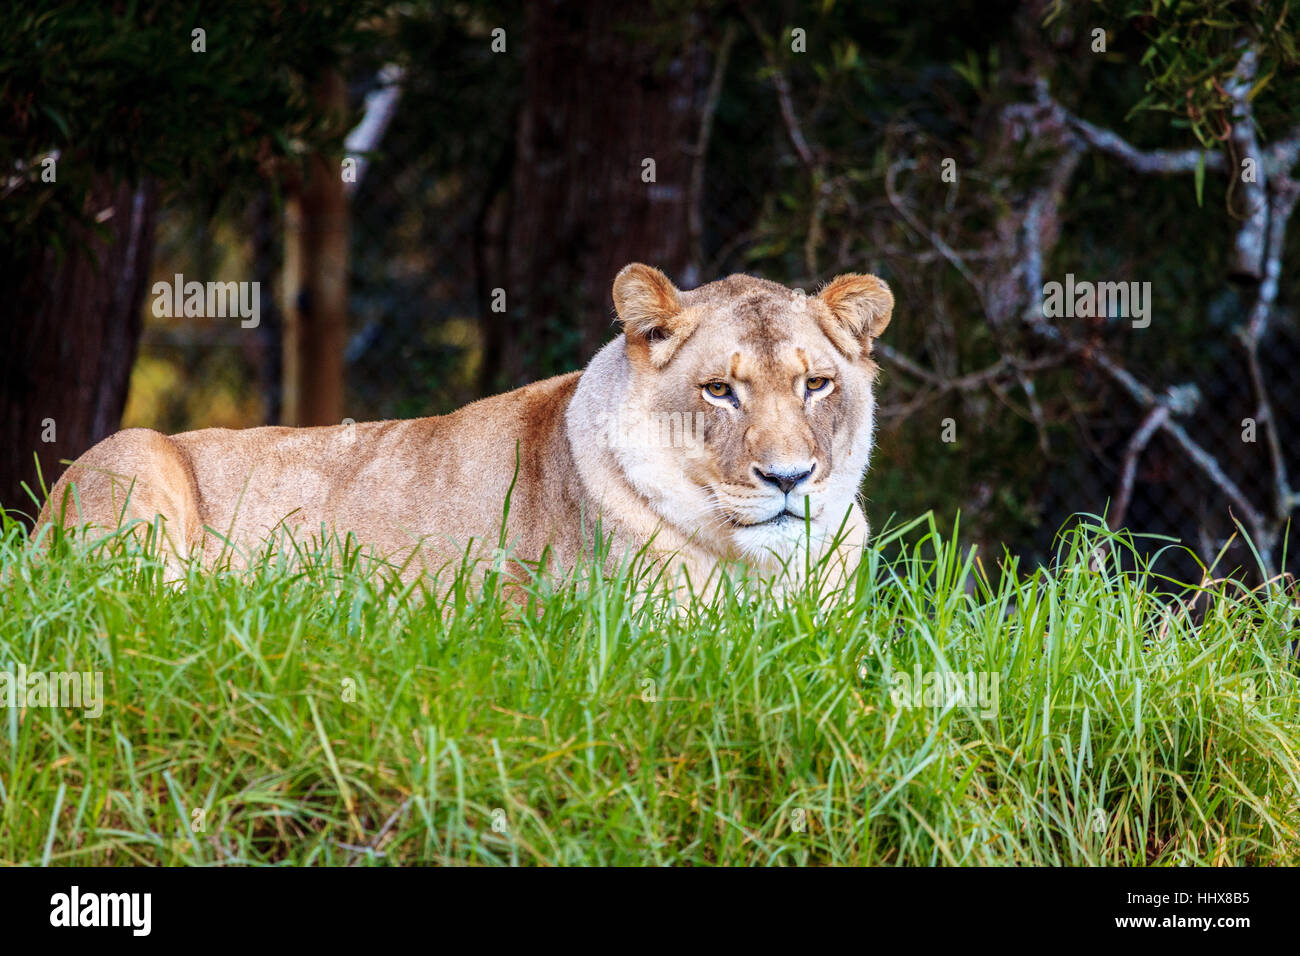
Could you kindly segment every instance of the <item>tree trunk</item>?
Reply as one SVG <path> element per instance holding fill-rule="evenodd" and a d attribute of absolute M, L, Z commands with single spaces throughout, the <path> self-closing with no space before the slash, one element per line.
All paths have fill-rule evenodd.
<path fill-rule="evenodd" d="M 49 249 L 25 263 L 11 263 L 18 286 L 0 303 L 0 504 L 34 518 L 38 507 L 21 487 L 25 484 L 40 497 L 34 453 L 47 489 L 64 470 L 64 465 L 119 428 L 142 329 L 142 307 L 152 259 L 157 196 L 151 183 L 114 186 L 103 180 L 91 193 L 88 206 L 108 231 L 107 238 L 70 236 L 62 261 Z"/>
<path fill-rule="evenodd" d="M 679 278 L 689 259 L 688 197 L 700 108 L 708 78 L 702 44 L 692 41 L 685 47 L 665 51 L 655 39 L 672 34 L 680 44 L 681 29 L 650 31 L 656 21 L 651 13 L 589 0 L 562 3 L 546 0 L 528 6 L 525 60 L 525 91 L 517 132 L 505 274 L 487 277 L 486 288 L 504 290 L 506 312 L 494 312 L 486 302 L 486 360 L 501 362 L 496 384 L 512 387 L 583 362 L 613 333 L 612 281 L 619 269 L 630 261 L 645 261 Z"/>
<path fill-rule="evenodd" d="M 283 323 L 277 297 L 267 293 L 278 286 L 277 281 L 280 265 L 280 226 L 282 219 L 275 206 L 269 189 L 261 189 L 247 211 L 249 229 L 252 237 L 252 280 L 260 284 L 261 298 L 260 322 L 252 337 L 241 337 L 246 357 L 257 372 L 257 379 L 263 400 L 263 423 L 269 425 L 282 424 L 283 361 Z"/>
<path fill-rule="evenodd" d="M 286 230 L 283 278 L 284 324 L 282 415 L 284 424 L 298 426 L 339 424 L 344 416 L 344 359 L 346 336 L 348 248 L 348 209 L 339 162 L 317 153 L 311 157 L 307 178 L 300 188 L 290 188 L 285 217 Z M 323 111 L 339 116 L 345 107 L 345 87 L 340 73 L 331 70 L 323 80 L 318 95 Z"/>

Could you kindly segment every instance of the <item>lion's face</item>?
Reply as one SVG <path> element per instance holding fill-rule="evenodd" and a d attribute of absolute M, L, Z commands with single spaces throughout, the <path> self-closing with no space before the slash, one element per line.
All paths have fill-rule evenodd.
<path fill-rule="evenodd" d="M 853 503 L 872 448 L 875 365 L 870 358 L 870 342 L 888 323 L 893 298 L 884 283 L 872 276 L 841 276 L 815 298 L 764 280 L 738 275 L 681 293 L 661 273 L 642 265 L 624 268 L 614 286 L 615 301 L 625 329 L 632 382 L 623 412 L 625 440 L 616 446 L 623 471 L 665 519 L 721 552 L 765 563 L 789 557 L 811 530 L 820 541 L 836 535 Z"/>

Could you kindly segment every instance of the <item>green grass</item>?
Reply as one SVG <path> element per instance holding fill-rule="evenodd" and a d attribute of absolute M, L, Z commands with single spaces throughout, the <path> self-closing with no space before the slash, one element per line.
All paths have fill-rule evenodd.
<path fill-rule="evenodd" d="M 1122 550 L 1132 544 L 1089 525 L 1064 535 L 1054 570 L 980 567 L 926 520 L 877 538 L 851 591 L 824 610 L 811 597 L 722 598 L 676 610 L 642 594 L 634 571 L 552 590 L 539 582 L 529 608 L 511 606 L 492 580 L 481 594 L 461 583 L 442 605 L 374 570 L 353 550 L 281 548 L 246 573 L 190 573 L 183 588 L 162 584 L 161 566 L 133 536 L 57 543 L 51 555 L 36 554 L 9 518 L 0 541 L 0 669 L 104 671 L 105 707 L 97 720 L 68 708 L 0 708 L 0 861 L 57 864 L 1011 864 L 1300 864 L 1297 795 L 1300 689 L 1288 647 L 1295 610 L 1280 591 L 1218 583 L 1171 600 L 1172 586 L 1149 572 L 1091 571 L 1088 559 L 1103 538 Z M 891 696 L 895 673 L 976 672 L 998 676 L 999 706 L 990 714 L 971 702 L 900 708 Z"/>

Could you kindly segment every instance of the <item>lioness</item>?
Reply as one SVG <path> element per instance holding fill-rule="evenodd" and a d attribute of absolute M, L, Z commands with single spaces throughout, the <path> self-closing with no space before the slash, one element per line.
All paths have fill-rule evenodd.
<path fill-rule="evenodd" d="M 874 414 L 872 343 L 889 322 L 894 299 L 885 282 L 871 275 L 841 275 L 814 297 L 765 280 L 737 274 L 684 293 L 654 267 L 631 263 L 615 279 L 612 295 L 624 333 L 599 351 L 587 368 L 481 400 L 446 416 L 311 428 L 205 429 L 169 437 L 148 429 L 127 429 L 108 437 L 80 457 L 58 481 L 38 520 L 116 527 L 121 518 L 162 519 L 171 561 L 198 554 L 209 565 L 232 544 L 250 551 L 279 527 L 350 532 L 375 551 L 418 572 L 497 548 L 506 496 L 511 500 L 504 539 L 513 560 L 570 568 L 591 549 L 597 523 L 618 556 L 647 546 L 702 581 L 720 561 L 738 560 L 764 571 L 805 564 L 792 559 L 808 541 L 816 558 L 838 546 L 842 574 L 855 568 L 868 528 L 856 500 L 872 446 Z"/>

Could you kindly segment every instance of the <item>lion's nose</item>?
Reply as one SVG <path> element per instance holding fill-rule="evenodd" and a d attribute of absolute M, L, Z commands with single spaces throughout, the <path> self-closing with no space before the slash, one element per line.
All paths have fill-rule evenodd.
<path fill-rule="evenodd" d="M 754 471 L 761 481 L 775 485 L 786 495 L 801 482 L 811 476 L 815 467 L 815 462 L 811 467 L 802 471 L 771 472 L 762 470 L 755 466 Z"/>

